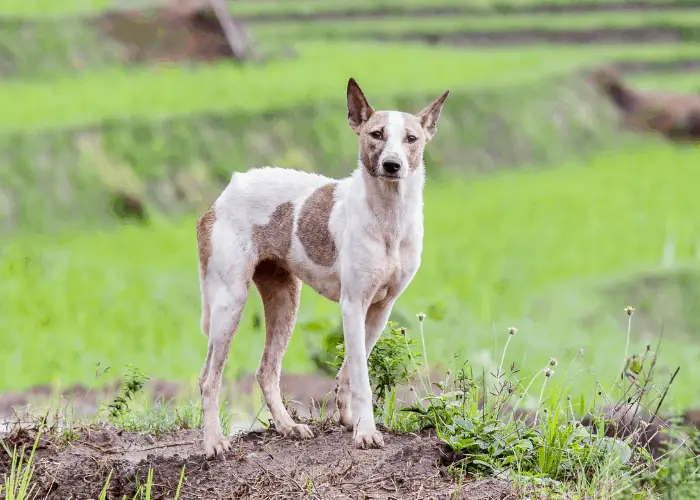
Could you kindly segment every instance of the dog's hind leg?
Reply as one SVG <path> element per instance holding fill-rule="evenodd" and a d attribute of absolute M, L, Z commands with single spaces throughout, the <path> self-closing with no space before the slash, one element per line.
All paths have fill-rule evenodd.
<path fill-rule="evenodd" d="M 295 424 L 283 404 L 280 389 L 280 375 L 282 358 L 292 335 L 300 299 L 301 281 L 286 270 L 271 261 L 263 261 L 257 266 L 253 279 L 262 299 L 264 309 L 266 333 L 266 340 L 264 349 L 256 375 L 274 422 L 276 431 L 285 437 L 304 439 L 312 438 L 313 434 L 307 425 Z"/>
<path fill-rule="evenodd" d="M 202 398 L 204 445 L 207 459 L 222 454 L 230 448 L 228 441 L 223 435 L 219 419 L 219 396 L 223 372 L 229 353 L 231 343 L 238 326 L 248 295 L 252 267 L 249 263 L 240 259 L 227 268 L 225 272 L 209 273 L 205 286 L 211 312 L 210 317 L 209 339 L 207 356 L 200 381 L 200 387 Z"/>

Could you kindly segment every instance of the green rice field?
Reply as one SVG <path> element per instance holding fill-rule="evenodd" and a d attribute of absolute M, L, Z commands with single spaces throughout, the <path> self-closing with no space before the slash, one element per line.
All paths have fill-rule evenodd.
<path fill-rule="evenodd" d="M 449 109 L 449 136 L 453 152 L 464 142 L 464 161 L 430 162 L 425 204 L 426 235 L 422 269 L 397 306 L 395 317 L 417 335 L 416 313 L 428 312 L 425 335 L 430 362 L 446 368 L 456 354 L 480 366 L 491 366 L 513 325 L 525 339 L 509 348 L 509 358 L 531 374 L 555 355 L 564 363 L 583 348 L 586 361 L 601 379 L 612 380 L 626 349 L 625 308 L 650 274 L 695 281 L 700 247 L 699 200 L 691 186 L 700 179 L 697 146 L 675 146 L 654 138 L 630 137 L 618 129 L 613 113 L 592 113 L 592 106 L 606 106 L 603 100 L 582 102 L 578 86 L 566 99 L 552 94 L 551 113 L 531 113 L 523 84 L 535 87 L 612 60 L 656 63 L 698 58 L 698 44 L 689 39 L 675 43 L 549 44 L 454 46 L 374 42 L 368 36 L 516 30 L 601 30 L 663 26 L 695 33 L 700 26 L 700 3 L 689 1 L 677 9 L 571 13 L 513 12 L 538 2 L 474 2 L 480 14 L 417 16 L 410 13 L 419 8 L 448 9 L 465 5 L 457 0 L 368 2 L 303 1 L 228 2 L 232 13 L 250 18 L 250 28 L 263 46 L 292 45 L 296 54 L 239 66 L 225 59 L 204 65 L 173 62 L 127 64 L 116 51 L 112 59 L 80 59 L 69 49 L 49 72 L 32 75 L 32 63 L 0 82 L 0 154 L 8 167 L 0 176 L 0 221 L 11 221 L 21 206 L 22 223 L 0 231 L 0 391 L 23 390 L 36 385 L 98 384 L 117 376 L 128 363 L 156 378 L 192 382 L 201 368 L 207 341 L 198 330 L 200 313 L 194 221 L 222 187 L 230 172 L 250 168 L 274 149 L 280 164 L 341 175 L 339 168 L 313 159 L 352 152 L 343 146 L 353 132 L 323 120 L 345 120 L 344 88 L 350 75 L 358 80 L 372 103 L 426 102 L 449 87 L 456 97 L 446 103 L 479 103 L 480 115 Z M 682 366 L 670 398 L 681 407 L 700 402 L 697 331 L 687 309 L 675 302 L 668 311 L 683 316 L 663 335 L 663 371 Z M 154 217 L 148 226 L 121 225 L 116 219 L 97 228 L 69 219 L 77 212 L 103 211 L 97 194 L 114 186 L 137 185 Z M 193 146 L 184 159 L 167 139 L 172 121 L 196 123 L 209 116 L 230 120 L 231 129 L 220 129 L 208 144 L 224 146 L 229 140 L 252 145 L 245 165 Z M 283 364 L 287 372 L 310 373 L 322 334 L 304 328 L 304 322 L 326 318 L 337 324 L 339 308 L 305 289 L 299 325 Z M 115 1 L 36 2 L 6 1 L 0 8 L 0 19 L 31 23 L 82 22 L 78 16 L 100 13 Z M 226 372 L 233 377 L 254 371 L 264 339 L 253 318 L 262 311 L 254 291 Z M 590 124 L 566 140 L 586 142 L 599 128 L 609 141 L 592 141 L 586 156 L 532 164 L 533 151 L 559 148 L 568 129 L 551 126 L 556 114 Z M 700 90 L 700 72 L 684 69 L 671 72 L 637 72 L 627 80 L 642 89 Z M 639 326 L 633 322 L 632 352 L 658 341 L 656 297 L 639 304 Z M 514 161 L 476 174 L 469 162 L 477 154 L 465 145 L 482 136 Z M 180 206 L 170 182 L 194 165 L 206 181 L 198 203 Z M 55 209 L 53 232 L 31 214 L 33 204 L 53 197 L 80 210 Z M 294 134 L 294 119 L 308 128 L 342 134 L 319 141 Z M 86 173 L 92 163 L 102 177 L 55 175 L 77 158 Z M 99 157 L 85 156 L 79 138 L 109 143 Z M 364 12 L 368 18 L 303 19 L 322 13 Z M 120 144 L 108 134 L 129 126 L 135 131 Z M 591 377 L 582 377 L 576 388 L 582 395 L 594 390 Z M 44 43 L 72 36 L 58 25 Z M 114 367 L 113 372 L 95 381 L 96 365 Z M 35 52 L 39 61 L 53 58 L 51 48 Z M 245 126 L 249 122 L 272 124 L 269 131 Z M 269 15 L 297 15 L 291 19 L 264 20 Z M 174 200 L 167 210 L 153 200 Z M 691 300 L 697 286 L 682 288 Z M 384 18 L 370 18 L 375 12 L 390 12 Z M 498 125 L 518 115 L 509 128 Z M 448 147 L 437 140 L 429 148 Z"/>

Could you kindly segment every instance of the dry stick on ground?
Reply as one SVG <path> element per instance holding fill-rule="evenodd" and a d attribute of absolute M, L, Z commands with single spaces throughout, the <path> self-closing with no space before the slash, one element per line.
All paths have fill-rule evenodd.
<path fill-rule="evenodd" d="M 234 58 L 239 61 L 243 61 L 249 58 L 251 45 L 252 45 L 251 36 L 242 24 L 237 22 L 231 17 L 223 0 L 209 0 L 211 6 L 216 16 L 228 42 Z"/>

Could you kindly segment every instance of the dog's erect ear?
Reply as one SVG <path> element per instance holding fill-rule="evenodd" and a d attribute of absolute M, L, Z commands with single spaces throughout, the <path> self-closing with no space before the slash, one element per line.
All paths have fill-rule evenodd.
<path fill-rule="evenodd" d="M 369 104 L 363 93 L 354 78 L 350 78 L 348 82 L 347 91 L 348 121 L 354 132 L 359 135 L 360 128 L 372 115 L 375 111 Z"/>
<path fill-rule="evenodd" d="M 443 104 L 449 93 L 447 89 L 440 97 L 421 111 L 418 116 L 423 127 L 426 133 L 426 141 L 429 141 L 435 135 L 437 128 L 436 126 L 440 115 Z"/>

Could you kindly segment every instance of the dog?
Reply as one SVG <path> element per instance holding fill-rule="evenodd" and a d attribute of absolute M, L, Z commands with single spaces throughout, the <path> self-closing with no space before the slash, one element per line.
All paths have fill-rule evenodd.
<path fill-rule="evenodd" d="M 420 265 L 423 235 L 424 145 L 434 137 L 442 108 L 450 89 L 417 114 L 395 111 L 374 111 L 354 78 L 349 79 L 346 92 L 349 126 L 359 138 L 359 166 L 346 178 L 336 179 L 297 170 L 267 166 L 232 175 L 230 183 L 197 222 L 199 273 L 202 307 L 201 329 L 208 338 L 208 349 L 199 381 L 202 401 L 204 445 L 207 459 L 223 455 L 230 447 L 221 430 L 218 411 L 222 374 L 252 281 L 263 301 L 266 339 L 256 376 L 278 433 L 287 438 L 305 439 L 314 438 L 310 427 L 293 422 L 283 403 L 279 386 L 281 363 L 295 324 L 302 282 L 341 307 L 346 356 L 338 375 L 336 399 L 341 426 L 353 431 L 354 446 L 365 449 L 383 447 L 383 436 L 375 427 L 367 362 L 370 353 L 388 321 L 394 303 L 411 282 Z"/>

